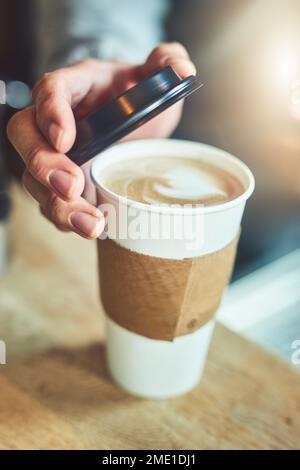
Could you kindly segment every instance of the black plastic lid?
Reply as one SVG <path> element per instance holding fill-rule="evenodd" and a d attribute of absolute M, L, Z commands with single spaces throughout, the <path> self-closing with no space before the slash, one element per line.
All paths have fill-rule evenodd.
<path fill-rule="evenodd" d="M 92 158 L 100 152 L 123 137 L 136 129 L 181 99 L 186 97 L 202 86 L 202 84 L 193 75 L 185 79 L 181 79 L 171 67 L 167 66 L 142 81 L 127 91 L 101 107 L 100 109 L 77 122 L 77 133 L 74 145 L 68 154 L 71 159 L 80 166 Z"/>

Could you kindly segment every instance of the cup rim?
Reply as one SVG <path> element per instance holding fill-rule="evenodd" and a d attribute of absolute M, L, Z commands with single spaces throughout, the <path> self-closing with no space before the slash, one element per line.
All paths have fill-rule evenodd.
<path fill-rule="evenodd" d="M 236 157 L 228 152 L 217 147 L 206 144 L 200 142 L 180 139 L 169 139 L 146 139 L 136 140 L 115 144 L 94 157 L 90 170 L 90 177 L 95 186 L 97 187 L 111 199 L 122 204 L 144 211 L 169 214 L 182 214 L 186 215 L 193 214 L 205 214 L 225 211 L 239 205 L 247 200 L 253 193 L 255 186 L 255 181 L 253 173 L 246 164 Z M 219 154 L 224 159 L 233 164 L 243 172 L 248 181 L 248 186 L 242 194 L 235 198 L 229 201 L 213 205 L 190 207 L 181 206 L 173 207 L 167 204 L 161 205 L 143 203 L 117 194 L 107 188 L 99 182 L 96 176 L 96 172 L 98 169 L 100 159 L 107 157 L 109 158 L 110 153 L 114 152 L 116 147 L 125 149 L 138 146 L 149 145 L 149 141 L 162 145 L 169 145 L 167 143 L 190 146 L 188 145 L 198 146 L 202 149 Z"/>

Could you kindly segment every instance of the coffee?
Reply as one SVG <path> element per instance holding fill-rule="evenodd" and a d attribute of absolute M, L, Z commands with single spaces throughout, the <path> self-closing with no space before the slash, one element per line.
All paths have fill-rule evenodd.
<path fill-rule="evenodd" d="M 214 320 L 209 320 L 202 327 L 197 321 L 200 314 L 204 322 L 208 319 L 207 314 L 214 311 L 219 302 L 215 289 L 221 279 L 227 281 L 232 262 L 226 254 L 238 236 L 245 204 L 254 189 L 254 179 L 249 169 L 240 161 L 222 150 L 199 143 L 168 139 L 150 139 L 132 141 L 112 146 L 95 158 L 91 168 L 91 174 L 95 187 L 98 206 L 107 216 L 107 228 L 111 223 L 113 235 L 106 239 L 98 239 L 101 298 L 106 310 L 107 340 L 107 358 L 110 374 L 119 385 L 132 394 L 149 398 L 165 398 L 180 395 L 192 389 L 201 379 L 214 326 Z M 172 205 L 150 205 L 155 201 L 205 202 L 205 209 L 176 207 Z M 199 299 L 211 303 L 212 307 L 200 309 Z M 228 204 L 213 205 L 216 199 L 225 201 L 235 198 Z M 161 324 L 171 332 L 162 334 Z M 124 198 L 115 193 L 128 197 L 127 204 L 123 204 Z M 197 328 L 191 333 L 181 334 L 191 329 Z M 134 203 L 136 199 L 147 204 Z"/>
<path fill-rule="evenodd" d="M 199 159 L 163 156 L 165 157 L 151 157 L 131 158 L 112 164 L 99 173 L 99 181 L 105 187 L 114 193 L 132 200 L 148 204 L 197 204 L 212 205 L 229 201 L 235 199 L 244 192 L 244 188 L 240 181 L 235 176 L 223 169 Z"/>

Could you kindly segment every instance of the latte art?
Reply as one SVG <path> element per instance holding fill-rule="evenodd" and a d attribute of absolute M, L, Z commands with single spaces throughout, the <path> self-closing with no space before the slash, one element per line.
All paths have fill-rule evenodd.
<path fill-rule="evenodd" d="M 102 171 L 98 178 L 105 187 L 118 195 L 140 202 L 148 204 L 199 204 L 210 205 L 231 200 L 239 196 L 245 190 L 237 178 L 226 171 L 202 161 L 190 158 L 160 157 L 143 157 L 129 159 L 112 165 Z"/>

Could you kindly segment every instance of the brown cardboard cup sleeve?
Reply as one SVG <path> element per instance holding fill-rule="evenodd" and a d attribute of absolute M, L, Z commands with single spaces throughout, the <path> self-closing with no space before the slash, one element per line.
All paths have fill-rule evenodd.
<path fill-rule="evenodd" d="M 198 257 L 179 260 L 154 257 L 134 252 L 121 246 L 111 239 L 97 240 L 98 248 L 101 298 L 105 310 L 108 316 L 119 325 L 137 334 L 154 339 L 171 341 L 176 337 L 193 332 L 209 321 L 214 315 L 219 305 L 224 290 L 230 279 L 234 263 L 239 235 L 232 242 L 220 250 L 210 254 Z"/>

